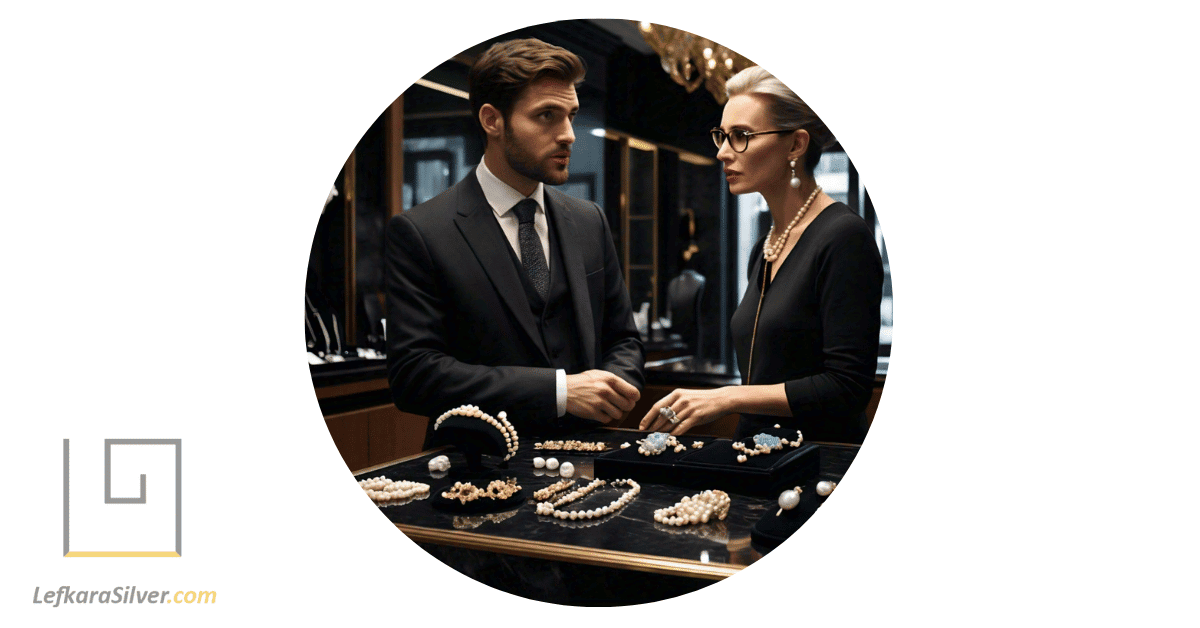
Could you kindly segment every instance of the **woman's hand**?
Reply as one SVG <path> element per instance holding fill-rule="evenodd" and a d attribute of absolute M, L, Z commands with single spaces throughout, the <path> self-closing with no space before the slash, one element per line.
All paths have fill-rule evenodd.
<path fill-rule="evenodd" d="M 653 432 L 670 430 L 671 435 L 680 436 L 695 427 L 710 423 L 730 413 L 733 405 L 732 392 L 738 387 L 724 387 L 715 389 L 699 390 L 677 389 L 661 399 L 654 405 L 641 421 L 639 429 Z M 665 416 L 660 415 L 660 409 L 670 406 L 680 421 L 676 424 L 672 425 Z"/>

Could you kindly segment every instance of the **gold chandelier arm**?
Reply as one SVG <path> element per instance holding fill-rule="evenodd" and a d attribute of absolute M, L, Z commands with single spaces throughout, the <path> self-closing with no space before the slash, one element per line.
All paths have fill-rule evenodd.
<path fill-rule="evenodd" d="M 728 79 L 741 70 L 754 65 L 751 61 L 725 47 L 687 32 L 656 24 L 640 22 L 639 29 L 645 41 L 660 58 L 663 70 L 678 84 L 683 86 L 689 94 L 703 83 L 719 104 L 726 103 L 725 86 Z"/>

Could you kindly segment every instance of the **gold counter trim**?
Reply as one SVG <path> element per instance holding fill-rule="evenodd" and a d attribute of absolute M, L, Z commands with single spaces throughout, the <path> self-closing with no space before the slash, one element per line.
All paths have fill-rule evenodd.
<path fill-rule="evenodd" d="M 680 576 L 712 580 L 720 580 L 741 572 L 742 566 L 658 557 L 650 555 L 580 547 L 554 543 L 485 535 L 473 532 L 435 529 L 396 523 L 396 527 L 414 541 L 542 559 L 646 572 L 664 575 Z"/>

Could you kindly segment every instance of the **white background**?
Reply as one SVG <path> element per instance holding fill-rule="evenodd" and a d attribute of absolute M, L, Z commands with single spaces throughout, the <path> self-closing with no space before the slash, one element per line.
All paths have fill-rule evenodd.
<path fill-rule="evenodd" d="M 141 493 L 141 475 L 146 477 L 145 502 L 105 504 L 104 444 L 102 439 L 84 441 L 72 438 L 70 445 L 70 552 L 117 551 L 140 552 L 176 552 L 176 445 L 115 444 L 111 447 L 110 466 L 110 493 L 112 498 L 137 498 Z"/>
<path fill-rule="evenodd" d="M 688 6 L 613 1 L 575 13 L 568 2 L 522 10 L 497 2 L 467 10 L 462 3 L 196 3 L 187 9 L 156 3 L 28 3 L 3 9 L 0 43 L 3 224 L 5 484 L 2 614 L 21 623 L 295 622 L 299 624 L 483 620 L 489 625 L 555 622 L 599 626 L 653 614 L 661 621 L 786 622 L 825 625 L 1183 624 L 1196 622 L 1195 357 L 1196 119 L 1194 22 L 1168 2 L 1076 3 L 835 2 Z M 498 33 L 541 21 L 583 17 L 647 19 L 707 35 L 768 67 L 804 97 L 837 133 L 867 183 L 887 236 L 895 290 L 895 337 L 887 387 L 869 439 L 835 496 L 791 541 L 742 574 L 690 596 L 650 606 L 570 612 L 497 593 L 453 573 L 418 550 L 361 496 L 324 427 L 301 351 L 301 291 L 314 227 L 330 185 L 363 131 L 400 92 L 443 59 Z M 184 557 L 179 559 L 65 559 L 61 557 L 61 440 L 106 438 L 182 438 L 184 446 Z M 217 605 L 48 608 L 31 604 L 33 588 L 216 589 Z"/>

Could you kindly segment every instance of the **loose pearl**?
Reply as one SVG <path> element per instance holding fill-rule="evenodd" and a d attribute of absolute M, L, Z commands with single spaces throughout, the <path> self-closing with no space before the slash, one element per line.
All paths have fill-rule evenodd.
<path fill-rule="evenodd" d="M 555 458 L 548 458 L 544 463 L 546 468 L 550 470 L 554 470 L 559 468 L 559 461 Z"/>
<path fill-rule="evenodd" d="M 565 462 L 560 465 L 559 471 L 560 476 L 564 477 L 569 478 L 573 476 L 575 470 L 573 464 L 569 462 Z"/>
<path fill-rule="evenodd" d="M 533 460 L 533 464 L 535 468 L 542 468 L 546 466 L 546 460 L 540 457 L 535 457 Z"/>
<path fill-rule="evenodd" d="M 837 484 L 831 481 L 820 481 L 816 487 L 816 492 L 821 496 L 827 496 L 832 493 Z"/>

